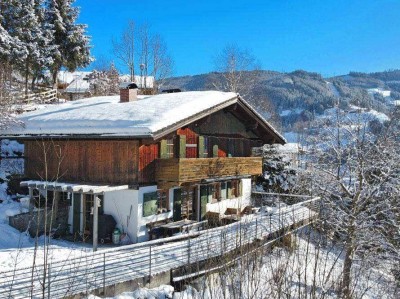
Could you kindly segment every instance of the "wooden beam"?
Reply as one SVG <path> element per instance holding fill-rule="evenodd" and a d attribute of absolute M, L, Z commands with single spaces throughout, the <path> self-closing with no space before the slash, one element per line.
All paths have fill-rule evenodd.
<path fill-rule="evenodd" d="M 237 105 L 236 103 L 223 109 L 224 113 L 232 112 L 237 110 Z"/>
<path fill-rule="evenodd" d="M 98 208 L 100 204 L 100 200 L 97 196 L 97 194 L 94 194 L 93 196 L 94 201 L 93 206 L 93 250 L 94 252 L 97 251 L 98 243 Z"/>

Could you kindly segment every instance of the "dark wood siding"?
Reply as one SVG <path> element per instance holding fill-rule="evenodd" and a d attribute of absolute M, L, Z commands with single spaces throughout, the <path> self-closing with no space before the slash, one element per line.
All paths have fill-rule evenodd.
<path fill-rule="evenodd" d="M 186 129 L 178 129 L 177 131 L 177 135 L 182 135 L 186 136 L 186 158 L 197 158 L 198 156 L 198 136 L 195 132 L 188 128 L 184 128 Z"/>
<path fill-rule="evenodd" d="M 135 140 L 50 140 L 46 141 L 24 141 L 26 161 L 25 166 L 25 173 L 27 177 L 40 180 L 73 182 L 80 183 L 124 184 L 137 184 L 139 141 Z"/>
<path fill-rule="evenodd" d="M 156 162 L 155 161 L 159 156 L 159 144 L 150 144 L 148 145 L 141 145 L 139 149 L 139 183 L 145 184 L 148 183 L 154 183 L 155 181 Z"/>
<path fill-rule="evenodd" d="M 200 135 L 206 135 L 233 136 L 247 138 L 258 138 L 255 134 L 246 128 L 246 123 L 249 120 L 240 120 L 229 112 L 220 111 L 210 115 L 203 119 L 189 126 L 193 131 Z"/>

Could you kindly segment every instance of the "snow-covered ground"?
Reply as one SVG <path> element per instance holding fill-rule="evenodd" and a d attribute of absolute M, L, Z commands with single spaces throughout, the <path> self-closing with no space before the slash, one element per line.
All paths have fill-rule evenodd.
<path fill-rule="evenodd" d="M 23 144 L 16 142 L 18 141 L 6 139 L 2 139 L 1 141 L 0 139 L 1 145 L 0 144 L 1 152 L 1 156 L 4 157 L 11 157 L 20 156 L 23 154 L 24 148 Z"/>
<path fill-rule="evenodd" d="M 354 105 L 349 105 L 350 111 L 344 111 L 338 108 L 334 108 L 326 109 L 323 115 L 317 117 L 317 119 L 330 119 L 335 120 L 337 113 L 339 113 L 343 121 L 348 121 L 360 123 L 363 123 L 374 120 L 378 120 L 382 123 L 389 120 L 389 117 L 385 114 L 372 109 L 368 109 L 359 107 Z"/>
<path fill-rule="evenodd" d="M 303 109 L 295 108 L 297 109 L 288 110 L 284 110 L 278 114 L 282 117 L 288 116 L 294 114 L 299 114 L 303 112 L 305 110 Z"/>
<path fill-rule="evenodd" d="M 1 159 L 0 170 L 0 178 L 2 183 L 0 185 L 0 269 L 3 271 L 11 270 L 17 267 L 30 267 L 33 263 L 35 240 L 29 236 L 26 232 L 20 232 L 9 225 L 9 217 L 29 211 L 22 204 L 7 194 L 7 176 L 13 174 L 19 174 L 23 173 L 23 159 Z M 77 257 L 91 251 L 90 245 L 86 244 L 69 242 L 50 239 L 50 260 L 62 260 L 68 257 Z M 14 157 L 22 155 L 23 151 L 23 145 L 13 140 L 3 139 L 1 142 L 1 151 L 2 157 Z M 47 240 L 42 236 L 38 241 L 38 251 L 43 248 L 44 242 Z M 36 262 L 43 263 L 43 255 L 36 256 Z"/>
<path fill-rule="evenodd" d="M 391 95 L 391 91 L 389 90 L 385 90 L 381 88 L 370 88 L 372 89 L 367 89 L 367 92 L 370 94 L 379 94 L 383 96 L 384 97 L 390 97 Z"/>
<path fill-rule="evenodd" d="M 27 232 L 21 232 L 8 225 L 9 217 L 29 211 L 27 209 L 22 207 L 20 202 L 8 199 L 0 203 L 0 269 L 3 271 L 11 270 L 15 268 L 31 267 L 33 263 L 35 248 L 35 239 L 31 238 Z M 49 255 L 50 261 L 63 260 L 69 258 L 82 256 L 84 254 L 91 252 L 90 244 L 80 243 L 75 243 L 59 240 L 50 239 Z M 38 239 L 37 252 L 43 252 L 44 245 L 49 239 L 43 236 Z M 43 263 L 44 255 L 39 253 L 36 257 L 36 263 Z"/>
<path fill-rule="evenodd" d="M 246 299 L 255 298 L 309 298 L 311 293 L 316 298 L 338 298 L 339 282 L 341 278 L 343 263 L 341 246 L 325 239 L 313 230 L 303 229 L 296 234 L 291 248 L 285 247 L 274 247 L 272 251 L 267 249 L 249 258 L 245 257 L 233 267 L 225 267 L 222 271 L 199 278 L 180 292 L 174 292 L 173 287 L 165 285 L 152 289 L 141 288 L 135 291 L 123 293 L 110 299 L 166 298 L 181 299 L 207 299 L 240 298 Z M 396 298 L 395 282 L 388 271 L 392 265 L 383 261 L 380 265 L 366 265 L 356 264 L 352 273 L 354 298 Z M 99 297 L 89 296 L 88 299 L 99 299 Z"/>
<path fill-rule="evenodd" d="M 330 82 L 326 81 L 326 82 L 328 85 L 331 91 L 334 96 L 339 98 L 341 97 L 340 93 L 334 84 Z"/>
<path fill-rule="evenodd" d="M 338 298 L 338 284 L 342 274 L 343 260 L 341 255 L 342 249 L 339 244 L 334 244 L 328 241 L 324 245 L 322 237 L 312 231 L 304 229 L 297 234 L 292 248 L 275 247 L 272 251 L 266 250 L 261 260 L 257 261 L 244 259 L 236 268 L 228 269 L 224 273 L 204 278 L 198 285 L 203 285 L 195 298 L 305 298 L 315 291 L 317 298 Z M 395 284 L 392 277 L 387 270 L 391 267 L 386 264 L 378 265 L 357 265 L 352 275 L 354 291 L 354 298 L 394 298 Z"/>

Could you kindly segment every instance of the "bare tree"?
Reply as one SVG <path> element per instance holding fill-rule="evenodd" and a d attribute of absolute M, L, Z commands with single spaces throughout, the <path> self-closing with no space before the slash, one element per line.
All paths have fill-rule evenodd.
<path fill-rule="evenodd" d="M 98 56 L 92 64 L 94 70 L 101 72 L 108 72 L 110 69 L 112 64 L 113 64 L 109 58 L 105 56 L 101 55 L 99 56 Z"/>
<path fill-rule="evenodd" d="M 113 45 L 115 56 L 130 70 L 130 80 L 135 82 L 135 72 L 140 73 L 142 82 L 136 82 L 145 90 L 151 90 L 152 95 L 153 94 L 157 93 L 158 89 L 164 84 L 165 79 L 172 74 L 173 65 L 173 61 L 168 52 L 166 42 L 157 34 L 153 34 L 150 30 L 150 26 L 146 24 L 136 27 L 132 21 L 130 21 L 126 29 L 118 41 L 113 40 Z M 150 82 L 150 76 L 153 77 L 155 82 Z"/>
<path fill-rule="evenodd" d="M 172 75 L 173 69 L 173 61 L 172 57 L 168 54 L 167 46 L 165 42 L 160 35 L 153 36 L 151 41 L 152 59 L 152 70 L 150 74 L 155 78 L 157 84 L 153 89 L 153 93 L 156 93 L 157 89 L 160 89 L 164 84 L 166 79 Z"/>
<path fill-rule="evenodd" d="M 228 91 L 239 93 L 249 99 L 253 93 L 253 90 L 259 76 L 259 72 L 260 68 L 259 63 L 255 57 L 250 51 L 241 49 L 235 44 L 229 44 L 223 48 L 221 52 L 214 58 L 215 69 L 222 74 L 222 80 L 217 80 L 212 83 L 215 88 L 219 90 Z"/>
<path fill-rule="evenodd" d="M 135 28 L 135 24 L 131 19 L 121 36 L 117 39 L 112 39 L 113 50 L 115 55 L 121 62 L 123 64 L 129 69 L 130 75 L 130 79 L 133 83 L 135 72 L 135 39 L 136 33 Z"/>
<path fill-rule="evenodd" d="M 149 29 L 149 25 L 144 25 L 139 28 L 138 54 L 140 58 L 140 68 L 143 82 L 141 82 L 143 88 L 146 89 L 152 88 L 152 94 L 156 94 L 159 89 L 163 86 L 165 79 L 172 75 L 173 65 L 173 61 L 168 52 L 167 46 L 165 42 L 159 34 L 152 34 Z M 155 81 L 151 87 L 149 82 L 147 82 L 149 76 L 153 77 Z"/>
<path fill-rule="evenodd" d="M 358 265 L 363 264 L 369 267 L 378 264 L 379 260 L 390 256 L 390 260 L 398 264 L 400 260 L 399 248 L 400 216 L 400 190 L 399 186 L 400 174 L 400 152 L 398 146 L 399 135 L 398 130 L 393 130 L 398 120 L 396 115 L 381 134 L 377 136 L 371 133 L 368 128 L 368 123 L 361 115 L 356 119 L 347 118 L 337 107 L 337 112 L 334 118 L 334 125 L 320 126 L 319 134 L 315 136 L 315 146 L 310 157 L 314 162 L 310 175 L 311 188 L 324 199 L 323 217 L 326 229 L 332 232 L 343 245 L 344 259 L 340 287 L 343 298 L 352 298 L 354 289 L 354 260 L 358 258 Z"/>

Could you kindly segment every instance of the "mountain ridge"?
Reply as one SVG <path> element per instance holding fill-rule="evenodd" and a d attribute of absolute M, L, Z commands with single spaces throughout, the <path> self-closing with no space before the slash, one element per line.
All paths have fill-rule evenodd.
<path fill-rule="evenodd" d="M 289 129 L 294 123 L 312 120 L 313 116 L 323 114 L 326 109 L 330 109 L 337 105 L 345 110 L 353 106 L 369 109 L 388 114 L 395 100 L 400 100 L 400 70 L 392 70 L 371 73 L 351 72 L 349 74 L 325 78 L 318 73 L 299 70 L 287 73 L 265 70 L 242 72 L 246 75 L 252 76 L 251 96 L 245 97 L 262 115 L 276 123 L 280 123 L 285 130 Z M 214 83 L 225 79 L 222 73 L 216 72 L 204 73 L 206 74 L 180 76 L 166 79 L 163 89 L 178 88 L 184 91 L 218 89 Z"/>

